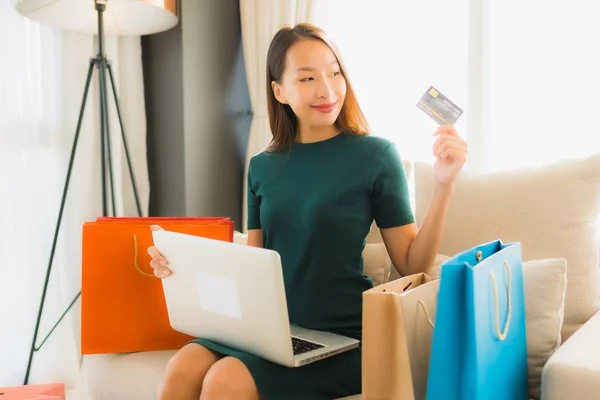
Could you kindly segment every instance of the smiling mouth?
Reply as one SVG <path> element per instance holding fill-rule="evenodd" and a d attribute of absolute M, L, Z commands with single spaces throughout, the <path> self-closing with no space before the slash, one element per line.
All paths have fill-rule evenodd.
<path fill-rule="evenodd" d="M 326 112 L 330 112 L 334 110 L 337 103 L 337 100 L 336 102 L 325 104 L 314 106 L 310 106 L 313 108 L 317 110 L 318 111 L 328 113 Z"/>

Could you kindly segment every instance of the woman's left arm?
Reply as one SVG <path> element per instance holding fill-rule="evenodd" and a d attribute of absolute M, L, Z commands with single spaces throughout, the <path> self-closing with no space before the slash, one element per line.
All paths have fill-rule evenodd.
<path fill-rule="evenodd" d="M 437 129 L 434 133 L 438 137 L 434 145 L 433 153 L 436 158 L 434 169 L 435 183 L 434 193 L 426 216 L 419 230 L 415 223 L 386 229 L 381 229 L 381 233 L 392 262 L 400 274 L 404 276 L 421 272 L 430 273 L 430 269 L 439 249 L 444 229 L 448 208 L 454 189 L 454 184 L 466 161 L 467 153 L 467 144 L 458 134 L 453 126 L 445 125 Z"/>

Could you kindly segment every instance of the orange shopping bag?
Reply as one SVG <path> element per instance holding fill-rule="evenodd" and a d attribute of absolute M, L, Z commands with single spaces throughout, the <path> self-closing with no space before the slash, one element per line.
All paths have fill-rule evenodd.
<path fill-rule="evenodd" d="M 193 338 L 172 329 L 169 322 L 161 281 L 153 275 L 147 250 L 153 243 L 150 225 L 157 224 L 167 230 L 231 242 L 233 238 L 233 221 L 227 218 L 110 218 L 102 217 L 93 222 L 85 223 L 83 227 L 81 317 L 81 354 L 116 353 L 161 350 L 176 350 Z"/>

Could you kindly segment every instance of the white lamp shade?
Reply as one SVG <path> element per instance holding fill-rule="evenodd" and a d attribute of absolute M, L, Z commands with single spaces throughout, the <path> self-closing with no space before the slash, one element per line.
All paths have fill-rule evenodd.
<path fill-rule="evenodd" d="M 104 34 L 112 36 L 145 35 L 165 31 L 175 26 L 178 21 L 176 6 L 176 0 L 106 0 L 106 9 L 103 14 L 104 24 Z M 21 15 L 44 24 L 63 30 L 92 34 L 98 34 L 98 18 L 94 0 L 17 0 L 16 9 Z"/>

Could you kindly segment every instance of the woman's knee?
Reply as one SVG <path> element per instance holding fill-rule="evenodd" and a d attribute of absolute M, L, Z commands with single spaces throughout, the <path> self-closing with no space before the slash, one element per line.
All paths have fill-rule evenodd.
<path fill-rule="evenodd" d="M 195 400 L 199 398 L 203 380 L 210 367 L 218 361 L 220 357 L 215 353 L 200 345 L 192 343 L 185 346 L 181 349 L 172 357 L 168 361 L 163 378 L 159 385 L 158 392 L 158 398 L 162 400 L 175 399 L 185 399 L 190 398 Z"/>
<path fill-rule="evenodd" d="M 259 400 L 259 395 L 258 390 L 250 373 L 246 366 L 239 360 L 233 357 L 225 357 L 213 365 L 208 371 L 205 377 L 201 393 L 200 400 L 225 399 Z"/>

